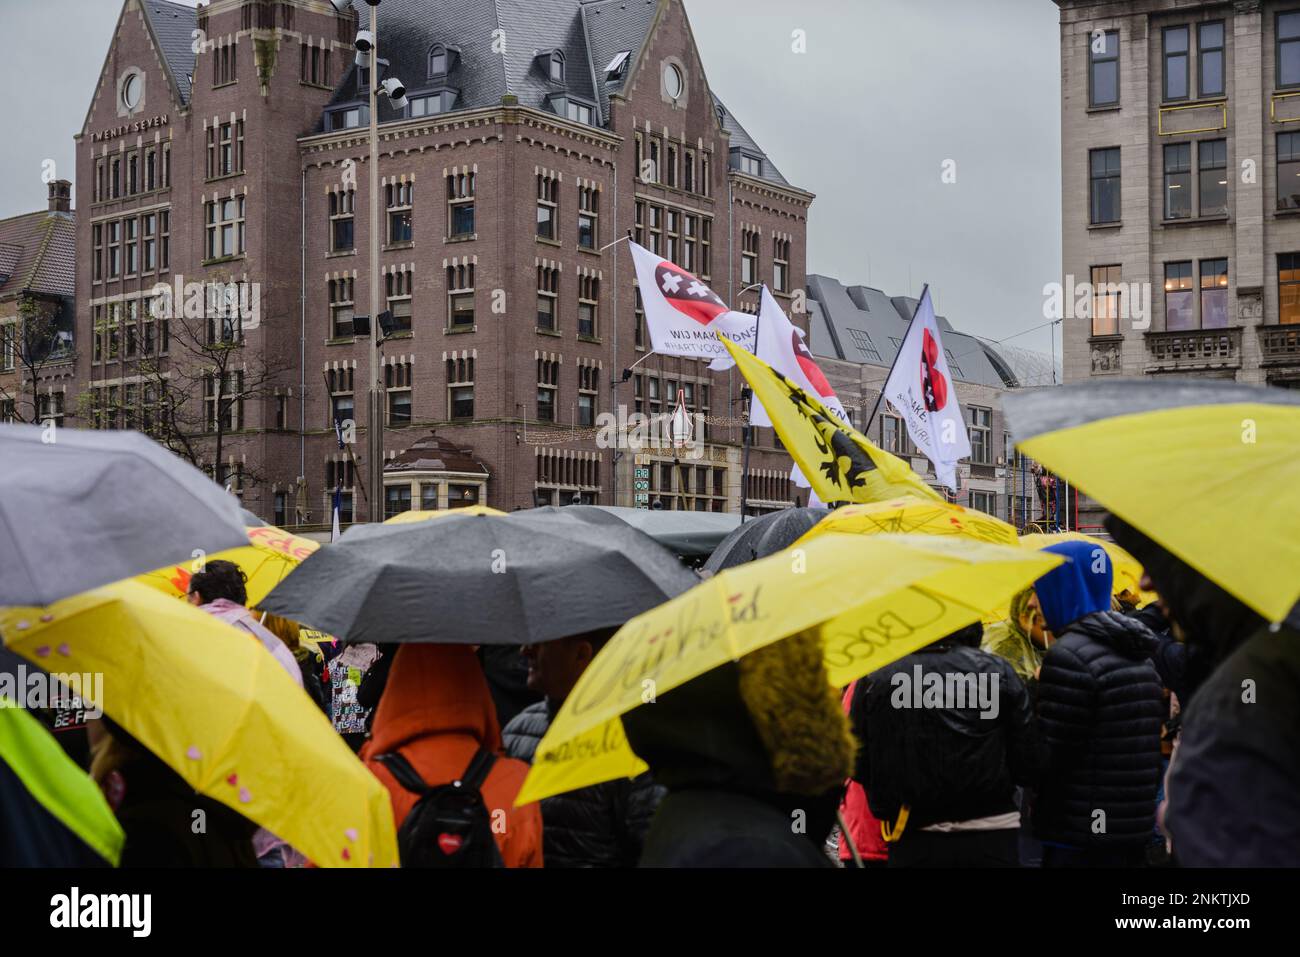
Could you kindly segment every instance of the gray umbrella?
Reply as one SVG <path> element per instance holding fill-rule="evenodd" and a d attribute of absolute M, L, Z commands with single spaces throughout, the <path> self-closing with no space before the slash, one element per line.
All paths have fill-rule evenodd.
<path fill-rule="evenodd" d="M 549 506 L 511 514 L 524 515 L 553 512 L 598 523 L 614 518 L 643 532 L 681 559 L 698 559 L 707 557 L 740 523 L 739 516 L 734 514 L 677 510 L 658 510 L 596 505 L 574 505 L 570 506 Z"/>
<path fill-rule="evenodd" d="M 725 569 L 771 555 L 789 546 L 829 513 L 827 508 L 800 507 L 783 509 L 751 519 L 736 527 L 717 547 L 703 566 L 704 571 L 715 573 Z"/>
<path fill-rule="evenodd" d="M 240 511 L 244 525 L 251 527 L 267 527 L 268 523 L 263 520 L 254 513 L 245 508 L 241 508 Z"/>
<path fill-rule="evenodd" d="M 139 433 L 58 429 L 47 443 L 41 426 L 0 424 L 0 592 L 0 605 L 40 605 L 177 562 L 191 560 L 196 552 L 213 553 L 249 543 L 237 500 L 197 470 Z"/>
<path fill-rule="evenodd" d="M 647 536 L 613 519 L 599 526 L 572 516 L 516 513 L 509 516 L 451 516 L 418 524 L 353 526 L 336 543 L 311 555 L 261 602 L 261 607 L 350 642 L 416 642 L 511 645 L 534 643 L 621 624 L 697 584 L 698 578 Z"/>

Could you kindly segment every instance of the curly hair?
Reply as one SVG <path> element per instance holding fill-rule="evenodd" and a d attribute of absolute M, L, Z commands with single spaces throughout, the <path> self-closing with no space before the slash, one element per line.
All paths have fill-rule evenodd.
<path fill-rule="evenodd" d="M 193 574 L 190 579 L 189 592 L 198 594 L 204 605 L 223 598 L 240 605 L 245 605 L 247 601 L 246 583 L 247 578 L 244 572 L 234 563 L 226 560 L 213 560 L 207 562 L 202 570 Z"/>

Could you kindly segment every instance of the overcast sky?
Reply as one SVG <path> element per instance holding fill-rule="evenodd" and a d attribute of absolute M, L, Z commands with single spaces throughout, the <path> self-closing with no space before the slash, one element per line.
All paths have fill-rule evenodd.
<path fill-rule="evenodd" d="M 808 225 L 808 269 L 853 284 L 871 284 L 893 295 L 916 294 L 929 282 L 939 311 L 964 331 L 999 340 L 1044 322 L 1042 287 L 1060 275 L 1059 35 L 1057 7 L 1047 0 L 685 0 L 711 86 L 791 182 L 817 194 Z M 5 144 L 0 153 L 0 218 L 44 207 L 43 161 L 53 159 L 62 178 L 73 178 L 73 137 L 83 122 L 121 5 L 121 0 L 1 0 L 10 44 L 0 65 L 8 94 L 0 108 Z M 1009 340 L 1011 345 L 1049 351 L 1048 331 L 1041 330 Z M 951 160 L 956 182 L 944 183 L 945 162 Z M 799 30 L 807 52 L 795 53 Z"/>

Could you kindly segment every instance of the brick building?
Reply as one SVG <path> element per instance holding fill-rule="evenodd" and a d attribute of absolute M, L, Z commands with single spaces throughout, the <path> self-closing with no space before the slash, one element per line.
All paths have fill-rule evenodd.
<path fill-rule="evenodd" d="M 466 472 L 411 469 L 411 462 L 469 462 L 478 500 L 503 509 L 575 500 L 624 505 L 656 499 L 666 508 L 735 511 L 740 499 L 739 375 L 710 373 L 700 361 L 647 355 L 630 259 L 617 239 L 628 234 L 700 275 L 737 308 L 755 309 L 750 283 L 766 281 L 788 310 L 804 283 L 809 193 L 790 184 L 712 93 L 680 0 L 384 0 L 379 9 L 380 68 L 405 82 L 410 102 L 399 114 L 386 99 L 380 105 L 381 308 L 393 313 L 394 330 L 383 346 L 387 507 L 465 502 Z M 335 483 L 344 486 L 345 518 L 367 519 L 368 343 L 353 335 L 353 318 L 369 313 L 368 115 L 352 44 L 358 17 L 324 0 L 214 0 L 196 10 L 159 0 L 126 0 L 77 148 L 77 372 L 84 396 L 74 413 L 87 423 L 148 429 L 242 493 L 246 506 L 276 524 L 324 523 Z M 619 454 L 598 440 L 601 413 L 670 411 L 678 394 L 707 424 L 700 457 L 676 460 L 671 451 Z M 185 293 L 187 283 L 228 283 L 256 305 L 256 321 L 229 322 L 208 308 L 156 318 L 148 306 L 158 281 Z M 755 509 L 791 503 L 787 458 L 761 429 L 751 463 Z M 356 443 L 339 451 L 334 417 L 356 422 Z"/>

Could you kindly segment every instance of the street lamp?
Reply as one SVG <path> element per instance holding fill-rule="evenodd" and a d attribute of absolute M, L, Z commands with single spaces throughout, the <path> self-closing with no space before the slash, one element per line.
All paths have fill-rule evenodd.
<path fill-rule="evenodd" d="M 369 173 L 370 223 L 370 314 L 376 320 L 369 325 L 369 351 L 370 408 L 368 436 L 371 496 L 369 517 L 372 522 L 382 521 L 385 490 L 383 483 L 383 401 L 379 385 L 380 347 L 384 334 L 380 324 L 379 269 L 380 238 L 377 113 L 378 97 L 382 92 L 397 109 L 405 109 L 408 103 L 404 85 L 394 77 L 379 81 L 377 8 L 381 0 L 365 0 L 370 8 L 369 30 L 359 30 L 355 40 L 358 66 L 369 65 L 368 88 L 370 165 Z"/>

